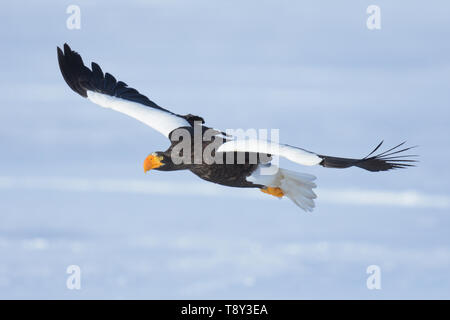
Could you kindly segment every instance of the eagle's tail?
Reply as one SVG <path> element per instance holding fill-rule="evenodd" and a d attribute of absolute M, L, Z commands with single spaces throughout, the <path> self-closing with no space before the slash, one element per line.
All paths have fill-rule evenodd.
<path fill-rule="evenodd" d="M 299 207 L 306 211 L 312 211 L 315 206 L 314 199 L 318 197 L 316 195 L 312 189 L 317 187 L 313 181 L 317 178 L 314 176 L 309 174 L 296 172 L 289 170 L 280 168 L 280 173 L 282 177 L 280 181 L 280 188 L 287 197 L 295 203 Z"/>
<path fill-rule="evenodd" d="M 314 176 L 309 174 L 296 172 L 290 170 L 279 168 L 277 173 L 267 181 L 266 187 L 260 190 L 267 193 L 282 199 L 284 195 L 291 200 L 299 207 L 308 212 L 312 211 L 315 206 L 314 199 L 317 197 L 313 190 L 317 186 L 313 181 L 317 178 Z"/>

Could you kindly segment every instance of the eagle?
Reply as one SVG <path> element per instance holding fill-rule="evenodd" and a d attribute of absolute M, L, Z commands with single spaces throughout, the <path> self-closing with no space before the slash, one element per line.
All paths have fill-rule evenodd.
<path fill-rule="evenodd" d="M 202 179 L 225 186 L 243 188 L 258 188 L 263 192 L 278 198 L 287 197 L 306 212 L 312 211 L 315 206 L 314 201 L 317 197 L 313 190 L 316 186 L 314 175 L 280 168 L 273 161 L 274 157 L 282 157 L 301 165 L 310 166 L 318 165 L 328 168 L 343 168 L 356 167 L 373 172 L 377 172 L 414 166 L 414 155 L 404 153 L 415 147 L 405 147 L 403 142 L 385 151 L 377 153 L 383 143 L 383 140 L 365 157 L 358 159 L 327 156 L 289 145 L 257 138 L 238 139 L 222 131 L 207 127 L 202 117 L 190 114 L 183 115 L 174 113 L 160 106 L 124 82 L 118 80 L 109 73 L 104 73 L 97 63 L 92 62 L 90 69 L 84 65 L 81 56 L 70 48 L 68 44 L 64 44 L 63 49 L 57 47 L 57 55 L 60 70 L 65 81 L 70 88 L 81 96 L 102 107 L 111 109 L 135 118 L 169 138 L 171 146 L 165 151 L 156 151 L 148 155 L 144 161 L 143 166 L 145 172 L 152 170 L 167 171 L 188 170 Z M 195 139 L 196 133 L 200 133 L 200 142 Z"/>

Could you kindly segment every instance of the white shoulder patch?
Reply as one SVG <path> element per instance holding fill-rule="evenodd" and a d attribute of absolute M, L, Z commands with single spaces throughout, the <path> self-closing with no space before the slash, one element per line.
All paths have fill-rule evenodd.
<path fill-rule="evenodd" d="M 140 104 L 139 103 L 123 99 L 92 91 L 87 91 L 88 99 L 94 103 L 99 105 L 105 108 L 109 108 L 127 115 L 136 119 L 144 123 L 167 137 L 174 129 L 190 125 L 185 119 L 164 111 Z"/>
<path fill-rule="evenodd" d="M 317 154 L 295 147 L 283 144 L 279 144 L 274 142 L 254 139 L 247 139 L 245 140 L 235 140 L 227 142 L 220 146 L 217 151 L 220 152 L 252 152 L 265 153 L 279 156 L 300 164 L 310 166 L 319 164 L 322 160 Z"/>

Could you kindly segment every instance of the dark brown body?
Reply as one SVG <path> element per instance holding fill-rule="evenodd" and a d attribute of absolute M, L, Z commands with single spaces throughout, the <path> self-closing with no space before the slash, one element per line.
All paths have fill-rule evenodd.
<path fill-rule="evenodd" d="M 199 147 L 196 155 L 195 151 L 194 138 L 191 139 L 190 149 L 190 157 L 186 157 L 184 163 L 180 163 L 183 153 L 176 147 L 181 141 L 172 142 L 171 146 L 164 152 L 156 152 L 164 157 L 163 161 L 164 165 L 154 170 L 167 171 L 188 170 L 204 180 L 227 186 L 235 187 L 262 188 L 266 186 L 264 186 L 247 181 L 246 178 L 251 175 L 260 163 L 268 163 L 271 159 L 270 155 L 265 154 L 236 152 L 226 153 L 216 153 L 216 149 L 227 140 L 221 137 L 214 137 L 209 141 L 198 141 L 201 146 L 201 153 Z M 208 156 L 204 157 L 205 148 L 209 152 Z M 202 126 L 203 130 L 210 128 Z M 188 130 L 193 132 L 193 130 L 186 128 Z"/>

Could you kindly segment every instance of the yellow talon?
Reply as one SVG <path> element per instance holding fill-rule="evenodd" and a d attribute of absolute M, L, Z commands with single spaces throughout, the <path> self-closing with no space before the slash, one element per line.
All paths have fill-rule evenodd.
<path fill-rule="evenodd" d="M 279 198 L 280 198 L 284 196 L 284 193 L 281 188 L 275 187 L 267 187 L 263 189 L 259 189 L 263 192 Z"/>

